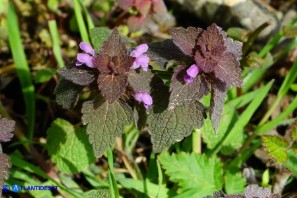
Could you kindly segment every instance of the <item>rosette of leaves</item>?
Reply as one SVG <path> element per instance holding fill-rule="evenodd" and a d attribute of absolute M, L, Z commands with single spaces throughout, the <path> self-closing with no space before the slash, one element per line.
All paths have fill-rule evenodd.
<path fill-rule="evenodd" d="M 6 119 L 0 115 L 0 142 L 1 143 L 3 142 L 9 142 L 13 136 L 13 132 L 15 127 L 15 121 Z M 2 148 L 1 144 L 0 144 L 0 187 L 1 191 L 0 192 L 0 197 L 2 192 L 2 187 L 4 183 L 4 179 L 5 180 L 8 178 L 9 174 L 9 169 L 11 166 L 9 158 L 9 156 L 8 156 L 2 152 Z"/>
<path fill-rule="evenodd" d="M 150 56 L 157 61 L 157 63 L 164 65 L 170 60 L 174 59 L 179 65 L 175 71 L 170 88 L 169 108 L 174 108 L 181 105 L 192 103 L 203 96 L 211 92 L 210 116 L 214 129 L 217 130 L 223 109 L 224 101 L 226 97 L 226 93 L 229 87 L 241 87 L 243 83 L 241 76 L 240 60 L 242 55 L 242 43 L 229 38 L 221 28 L 214 24 L 213 24 L 205 30 L 193 27 L 183 28 L 174 28 L 169 31 L 172 37 L 172 41 L 168 40 L 151 46 Z M 191 64 L 196 64 L 199 68 L 199 73 L 192 83 L 186 83 L 183 78 L 186 73 L 186 71 Z"/>
<path fill-rule="evenodd" d="M 84 102 L 82 106 L 82 123 L 87 126 L 87 132 L 89 136 L 89 141 L 92 145 L 96 157 L 100 157 L 115 141 L 115 137 L 122 134 L 124 127 L 134 122 L 134 115 L 132 110 L 134 103 L 133 94 L 140 92 L 150 92 L 150 81 L 153 75 L 150 71 L 146 72 L 130 69 L 135 59 L 129 55 L 126 44 L 121 37 L 116 27 L 111 32 L 104 30 L 106 39 L 92 39 L 93 43 L 95 49 L 99 49 L 93 60 L 94 67 L 90 68 L 83 65 L 78 67 L 71 63 L 68 67 L 57 70 L 61 77 L 55 90 L 57 102 L 65 108 L 71 108 L 75 106 L 78 100 L 80 94 L 83 89 L 87 89 L 91 91 L 91 100 Z M 141 109 L 145 112 L 143 107 L 139 105 Z"/>

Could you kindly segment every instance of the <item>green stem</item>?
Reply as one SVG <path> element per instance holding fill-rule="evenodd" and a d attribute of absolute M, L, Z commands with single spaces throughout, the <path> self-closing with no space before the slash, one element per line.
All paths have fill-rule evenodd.
<path fill-rule="evenodd" d="M 114 175 L 113 162 L 113 157 L 112 148 L 110 147 L 107 151 L 108 162 L 109 168 L 110 170 L 108 176 L 109 174 L 109 186 L 112 197 L 113 198 L 119 198 L 119 193 L 116 180 Z"/>
<path fill-rule="evenodd" d="M 58 30 L 57 25 L 55 20 L 50 20 L 48 23 L 49 28 L 53 43 L 53 52 L 58 64 L 59 68 L 61 68 L 65 66 L 65 64 L 62 55 L 60 47 L 60 43 Z"/>
<path fill-rule="evenodd" d="M 90 45 L 90 41 L 88 36 L 88 32 L 82 15 L 81 8 L 79 1 L 80 0 L 73 0 L 74 10 L 76 18 L 80 33 L 81 37 L 83 41 L 89 43 Z"/>
<path fill-rule="evenodd" d="M 202 153 L 201 146 L 201 131 L 198 129 L 194 129 L 193 133 L 192 134 L 192 151 L 195 153 L 200 154 Z"/>
<path fill-rule="evenodd" d="M 31 142 L 34 133 L 35 117 L 35 90 L 34 86 L 32 82 L 30 70 L 25 54 L 18 25 L 17 16 L 15 12 L 13 4 L 9 2 L 7 18 L 9 22 L 8 25 L 8 29 L 9 43 L 13 58 L 16 68 L 17 73 L 21 86 L 25 102 L 26 113 L 28 125 L 28 138 Z"/>

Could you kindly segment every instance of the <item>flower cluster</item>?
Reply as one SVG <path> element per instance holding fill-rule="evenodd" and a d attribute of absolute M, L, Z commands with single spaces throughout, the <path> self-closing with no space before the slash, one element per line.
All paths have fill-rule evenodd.
<path fill-rule="evenodd" d="M 184 80 L 188 83 L 192 83 L 194 79 L 199 73 L 199 67 L 195 64 L 192 65 L 188 68 L 186 72 L 188 73 L 184 75 Z"/>
<path fill-rule="evenodd" d="M 130 57 L 131 56 L 136 58 L 131 68 L 132 69 L 136 69 L 140 67 L 145 71 L 147 71 L 148 68 L 149 58 L 146 54 L 144 54 L 148 49 L 148 45 L 146 44 L 142 44 L 138 46 L 130 53 Z"/>
<path fill-rule="evenodd" d="M 79 45 L 80 49 L 84 52 L 82 53 L 78 53 L 77 56 L 76 66 L 86 65 L 87 67 L 92 68 L 98 67 L 98 66 L 97 62 L 94 66 L 95 55 L 96 57 L 96 52 L 92 47 L 92 46 L 85 42 L 81 42 Z M 138 46 L 130 53 L 131 57 L 135 58 L 135 59 L 130 69 L 135 69 L 142 68 L 145 72 L 146 70 L 147 72 L 150 59 L 149 58 L 145 53 L 146 53 L 148 49 L 148 45 L 146 44 L 142 44 Z M 135 100 L 144 104 L 144 107 L 147 109 L 151 106 L 153 102 L 152 98 L 148 93 L 144 92 L 138 92 L 134 94 L 134 96 Z M 102 60 L 104 59 L 99 59 Z M 110 63 L 109 64 L 111 67 Z"/>
<path fill-rule="evenodd" d="M 80 66 L 84 64 L 89 67 L 92 68 L 94 67 L 93 62 L 94 58 L 96 54 L 96 52 L 89 44 L 85 42 L 81 42 L 79 45 L 80 49 L 85 52 L 83 53 L 78 53 L 77 55 L 77 59 L 76 66 Z"/>

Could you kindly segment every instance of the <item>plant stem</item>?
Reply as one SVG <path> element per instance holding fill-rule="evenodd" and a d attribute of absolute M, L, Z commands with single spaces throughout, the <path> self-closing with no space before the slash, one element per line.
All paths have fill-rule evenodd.
<path fill-rule="evenodd" d="M 193 133 L 192 134 L 192 150 L 194 153 L 201 154 L 202 150 L 201 149 L 201 133 L 200 129 L 194 129 Z"/>

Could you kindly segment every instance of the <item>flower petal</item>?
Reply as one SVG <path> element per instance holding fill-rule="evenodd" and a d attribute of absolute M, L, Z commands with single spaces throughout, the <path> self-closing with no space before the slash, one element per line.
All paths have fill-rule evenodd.
<path fill-rule="evenodd" d="M 194 78 L 198 75 L 199 71 L 199 69 L 197 65 L 195 64 L 191 65 L 187 70 L 187 74 L 191 77 Z"/>
<path fill-rule="evenodd" d="M 153 103 L 152 97 L 147 93 L 145 92 L 139 92 L 135 94 L 134 97 L 136 101 L 141 102 L 143 103 L 145 108 L 148 109 Z"/>
<path fill-rule="evenodd" d="M 140 55 L 140 56 L 136 58 L 135 62 L 143 68 L 147 68 L 148 66 L 149 61 L 149 57 L 145 55 Z"/>
<path fill-rule="evenodd" d="M 144 53 L 147 52 L 148 48 L 148 45 L 146 44 L 142 44 L 138 46 L 134 49 L 136 50 L 133 50 L 130 54 L 130 56 L 134 57 L 138 57 Z"/>
<path fill-rule="evenodd" d="M 152 98 L 148 93 L 144 92 L 143 91 L 142 99 L 144 104 L 149 105 L 149 106 L 153 104 L 153 102 Z"/>
<path fill-rule="evenodd" d="M 187 74 L 185 74 L 184 79 L 186 82 L 190 84 L 191 83 L 192 83 L 194 78 L 190 76 Z"/>
<path fill-rule="evenodd" d="M 84 51 L 84 52 L 89 54 L 93 56 L 93 58 L 96 54 L 96 52 L 92 47 L 92 46 L 85 42 L 81 42 L 79 45 L 80 49 Z"/>
<path fill-rule="evenodd" d="M 84 53 L 78 53 L 77 56 L 77 61 L 80 63 L 84 64 L 89 67 L 92 68 L 93 68 L 93 60 L 94 58 L 88 54 Z"/>

